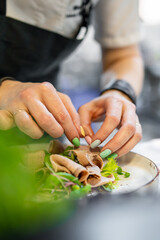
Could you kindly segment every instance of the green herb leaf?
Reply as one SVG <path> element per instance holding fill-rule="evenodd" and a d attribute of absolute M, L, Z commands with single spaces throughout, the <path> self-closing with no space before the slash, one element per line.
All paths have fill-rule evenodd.
<path fill-rule="evenodd" d="M 103 189 L 109 192 L 112 192 L 113 189 L 112 188 L 110 185 L 106 186 L 103 185 L 103 187 L 102 185 Z"/>
<path fill-rule="evenodd" d="M 45 155 L 45 157 L 44 162 L 46 167 L 52 172 L 54 172 L 52 166 L 51 162 L 50 161 L 50 157 L 51 153 L 50 155 L 46 150 Z"/>
<path fill-rule="evenodd" d="M 106 171 L 111 171 L 112 172 L 117 170 L 118 166 L 115 159 L 111 158 L 110 158 L 105 165 L 102 170 L 102 172 L 108 170 Z"/>
<path fill-rule="evenodd" d="M 129 172 L 125 172 L 124 177 L 126 178 L 130 177 L 130 173 Z"/>
<path fill-rule="evenodd" d="M 121 167 L 118 167 L 117 172 L 118 175 L 123 175 L 123 172 Z"/>
<path fill-rule="evenodd" d="M 61 185 L 61 182 L 58 177 L 54 176 L 50 174 L 47 178 L 44 184 L 43 188 L 50 189 L 51 189 L 51 190 L 59 187 L 60 189 Z"/>
<path fill-rule="evenodd" d="M 68 146 L 60 155 L 64 156 L 74 161 L 75 159 L 74 153 L 70 150 L 73 150 L 75 148 L 71 146 Z"/>
<path fill-rule="evenodd" d="M 73 181 L 71 182 L 75 183 L 79 185 L 82 185 L 78 179 L 79 178 L 77 178 L 74 176 L 68 173 L 62 172 L 57 172 L 56 175 L 60 176 L 69 180 L 69 181 Z"/>
<path fill-rule="evenodd" d="M 119 175 L 124 175 L 125 178 L 128 178 L 130 175 L 130 173 L 126 172 L 124 172 L 122 168 L 119 166 L 118 165 L 115 159 L 111 157 L 106 158 L 108 159 L 107 163 L 106 163 L 101 172 L 101 175 L 105 177 L 107 177 L 112 174 L 113 174 L 115 178 L 115 182 L 114 183 L 110 183 L 102 187 L 107 191 L 112 191 L 115 187 L 116 189 L 117 185 L 116 181 L 120 180 L 119 179 Z"/>
<path fill-rule="evenodd" d="M 73 146 L 69 146 L 67 147 L 66 148 L 64 151 L 65 152 L 75 149 L 74 148 Z"/>
<path fill-rule="evenodd" d="M 110 192 L 114 189 L 118 188 L 118 184 L 117 183 L 113 183 L 111 182 L 107 184 L 102 186 L 103 188 L 104 189 L 109 192 Z"/>
<path fill-rule="evenodd" d="M 115 159 L 111 158 L 109 158 L 107 162 L 103 168 L 101 172 L 101 175 L 105 177 L 107 177 L 112 174 L 114 175 L 115 179 L 115 180 L 119 180 L 119 178 L 117 172 L 118 166 Z"/>

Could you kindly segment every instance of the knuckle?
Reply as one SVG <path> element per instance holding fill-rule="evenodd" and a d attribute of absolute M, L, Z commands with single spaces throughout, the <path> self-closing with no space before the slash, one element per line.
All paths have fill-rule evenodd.
<path fill-rule="evenodd" d="M 111 102 L 119 103 L 120 101 L 119 97 L 117 96 L 109 96 L 108 99 L 108 101 L 113 101 Z"/>
<path fill-rule="evenodd" d="M 67 101 L 71 101 L 70 97 L 67 95 L 63 93 L 61 93 L 63 99 Z"/>
<path fill-rule="evenodd" d="M 22 100 L 30 98 L 33 96 L 33 90 L 31 88 L 27 88 L 23 90 L 20 92 L 20 97 Z"/>
<path fill-rule="evenodd" d="M 115 96 L 109 96 L 111 95 L 107 96 L 106 101 L 110 101 L 108 102 L 113 101 L 113 99 L 116 99 Z"/>
<path fill-rule="evenodd" d="M 130 123 L 129 122 L 126 126 L 126 129 L 129 134 L 132 135 L 134 134 L 136 130 L 136 126 L 134 124 Z"/>
<path fill-rule="evenodd" d="M 108 96 L 106 100 L 106 101 L 115 105 L 117 105 L 121 104 L 122 100 L 118 97 L 120 96 L 115 96 L 117 95 L 113 96 L 115 95 L 111 96 Z"/>
<path fill-rule="evenodd" d="M 80 106 L 78 110 L 79 113 L 82 113 L 83 111 L 84 109 L 85 111 L 86 105 L 85 103 L 84 105 Z"/>
<path fill-rule="evenodd" d="M 55 89 L 53 85 L 49 82 L 43 82 L 40 84 L 40 88 L 43 90 L 47 90 L 53 88 L 51 89 Z"/>
<path fill-rule="evenodd" d="M 80 124 L 80 118 L 78 114 L 79 113 L 75 113 L 73 120 L 73 123 L 76 124 Z"/>
<path fill-rule="evenodd" d="M 113 151 L 111 152 L 114 152 L 122 147 L 121 142 L 119 141 L 115 141 L 113 147 L 112 145 L 110 149 Z"/>
<path fill-rule="evenodd" d="M 136 107 L 134 103 L 129 101 L 128 100 L 128 105 L 131 109 L 132 108 L 133 111 L 136 111 Z"/>
<path fill-rule="evenodd" d="M 29 130 L 30 127 L 29 122 L 27 118 L 23 118 L 23 120 L 19 120 L 18 122 L 18 126 L 22 129 L 26 131 Z"/>
<path fill-rule="evenodd" d="M 80 106 L 78 109 L 79 114 L 83 109 L 83 106 Z"/>
<path fill-rule="evenodd" d="M 138 132 L 135 134 L 135 137 L 138 142 L 141 141 L 142 137 L 142 133 Z"/>
<path fill-rule="evenodd" d="M 40 123 L 43 128 L 48 128 L 46 127 L 50 126 L 52 118 L 51 120 L 51 116 L 44 114 L 46 115 L 42 115 L 40 118 L 40 120 L 41 118 Z"/>
<path fill-rule="evenodd" d="M 58 113 L 58 118 L 59 122 L 64 123 L 66 122 L 68 116 L 67 113 L 66 113 L 62 111 Z"/>
<path fill-rule="evenodd" d="M 19 99 L 13 99 L 11 103 L 10 104 L 10 108 L 9 108 L 11 112 L 17 111 L 16 110 L 16 109 L 19 103 Z"/>
<path fill-rule="evenodd" d="M 119 123 L 119 118 L 118 117 L 114 115 L 111 115 L 107 117 L 109 118 L 109 119 L 112 124 L 117 126 Z"/>

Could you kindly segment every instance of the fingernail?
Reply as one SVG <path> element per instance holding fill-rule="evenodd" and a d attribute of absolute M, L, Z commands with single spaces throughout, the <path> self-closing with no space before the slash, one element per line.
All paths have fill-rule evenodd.
<path fill-rule="evenodd" d="M 104 150 L 104 151 L 100 153 L 101 158 L 105 158 L 111 154 L 111 150 L 109 149 L 108 149 Z"/>
<path fill-rule="evenodd" d="M 114 159 L 118 157 L 118 154 L 117 153 L 113 153 L 108 156 L 110 158 L 114 158 Z"/>
<path fill-rule="evenodd" d="M 80 145 L 80 141 L 77 137 L 73 139 L 72 142 L 74 146 L 79 147 Z"/>
<path fill-rule="evenodd" d="M 96 140 L 92 143 L 91 143 L 90 147 L 93 149 L 97 147 L 101 142 L 98 138 L 97 140 Z"/>
<path fill-rule="evenodd" d="M 81 126 L 80 125 L 80 130 L 83 137 L 85 137 L 85 132 L 83 127 Z"/>
<path fill-rule="evenodd" d="M 85 138 L 86 142 L 90 145 L 92 141 L 91 137 L 90 136 L 86 136 Z"/>

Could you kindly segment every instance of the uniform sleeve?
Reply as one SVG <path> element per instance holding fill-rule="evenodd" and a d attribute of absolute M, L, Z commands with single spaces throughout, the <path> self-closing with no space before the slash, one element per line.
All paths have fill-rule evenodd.
<path fill-rule="evenodd" d="M 131 45 L 140 41 L 142 37 L 140 26 L 140 21 L 138 13 L 138 0 L 100 0 L 96 6 L 93 12 L 93 20 L 95 28 L 95 39 L 105 48 L 111 48 L 122 47 L 126 46 Z"/>

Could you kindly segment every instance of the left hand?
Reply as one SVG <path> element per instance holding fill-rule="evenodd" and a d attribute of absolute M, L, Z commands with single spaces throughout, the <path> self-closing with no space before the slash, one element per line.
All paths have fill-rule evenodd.
<path fill-rule="evenodd" d="M 104 158 L 113 153 L 117 153 L 113 155 L 120 157 L 128 152 L 141 140 L 142 136 L 142 129 L 138 117 L 136 113 L 136 107 L 131 101 L 128 96 L 117 90 L 108 90 L 101 96 L 85 104 L 79 108 L 79 113 L 81 121 L 81 125 L 82 125 L 85 131 L 86 136 L 90 137 L 92 142 L 91 147 L 96 147 L 101 143 L 112 133 L 114 129 L 118 128 L 118 132 L 114 136 L 101 150 L 101 157 Z M 100 129 L 94 135 L 94 133 L 91 127 L 91 122 L 95 121 L 99 121 L 103 116 L 105 117 L 104 121 Z"/>

